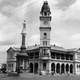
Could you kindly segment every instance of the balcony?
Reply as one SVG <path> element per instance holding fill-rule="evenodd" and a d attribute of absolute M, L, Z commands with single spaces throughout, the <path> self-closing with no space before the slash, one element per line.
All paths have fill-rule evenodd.
<path fill-rule="evenodd" d="M 39 58 L 43 60 L 47 60 L 51 59 L 51 56 L 48 55 L 44 55 Z"/>

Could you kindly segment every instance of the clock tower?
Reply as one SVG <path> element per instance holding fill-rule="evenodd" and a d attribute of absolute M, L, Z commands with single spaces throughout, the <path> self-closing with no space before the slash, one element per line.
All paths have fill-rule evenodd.
<path fill-rule="evenodd" d="M 50 13 L 51 15 L 50 9 L 48 5 L 48 2 L 46 1 L 45 0 L 42 6 L 40 14 L 41 14 L 40 19 L 40 29 L 39 27 L 40 31 L 40 46 L 42 46 L 49 47 L 50 45 L 50 34 L 51 28 L 50 21 L 51 23 L 51 18 Z"/>
<path fill-rule="evenodd" d="M 51 14 L 49 6 L 47 1 L 44 1 L 43 5 L 42 6 L 40 14 L 41 14 L 40 19 L 40 28 L 39 26 L 40 32 L 40 55 L 39 53 L 40 57 L 40 71 L 44 71 L 42 70 L 47 71 L 50 73 L 51 69 L 50 68 L 50 60 L 51 56 L 50 49 L 50 34 L 51 28 L 50 21 L 51 23 L 51 18 L 50 14 Z"/>

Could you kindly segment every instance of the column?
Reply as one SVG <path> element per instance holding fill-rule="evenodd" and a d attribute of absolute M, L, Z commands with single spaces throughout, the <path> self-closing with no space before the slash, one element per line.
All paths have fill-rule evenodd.
<path fill-rule="evenodd" d="M 26 71 L 27 67 L 27 62 L 28 61 L 24 60 L 24 68 Z"/>
<path fill-rule="evenodd" d="M 16 62 L 14 62 L 13 65 L 13 70 L 15 73 L 16 69 Z"/>
<path fill-rule="evenodd" d="M 55 75 L 56 73 L 56 62 L 55 64 Z"/>
<path fill-rule="evenodd" d="M 73 72 L 75 76 L 76 73 L 76 66 L 74 61 L 73 66 Z"/>
<path fill-rule="evenodd" d="M 64 74 L 66 74 L 66 64 L 64 64 Z"/>
<path fill-rule="evenodd" d="M 38 64 L 39 64 L 38 71 L 39 75 L 41 71 L 41 59 Z"/>
<path fill-rule="evenodd" d="M 61 73 L 61 67 L 62 63 L 60 63 L 60 75 Z"/>
<path fill-rule="evenodd" d="M 49 60 L 48 65 L 49 73 L 51 73 L 51 64 Z"/>
<path fill-rule="evenodd" d="M 60 64 L 60 75 L 61 73 L 61 62 Z"/>
<path fill-rule="evenodd" d="M 23 70 L 24 68 L 24 58 L 23 60 Z"/>
<path fill-rule="evenodd" d="M 57 55 L 55 53 L 55 59 L 58 59 L 56 57 Z"/>
<path fill-rule="evenodd" d="M 70 63 L 69 65 L 69 74 L 70 72 Z"/>

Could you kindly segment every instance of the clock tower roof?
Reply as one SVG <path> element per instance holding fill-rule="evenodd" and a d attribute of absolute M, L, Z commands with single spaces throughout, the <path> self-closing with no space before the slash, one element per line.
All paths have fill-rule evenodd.
<path fill-rule="evenodd" d="M 49 16 L 51 14 L 50 9 L 50 8 L 47 1 L 44 1 L 43 5 L 42 6 L 40 14 L 43 16 Z"/>

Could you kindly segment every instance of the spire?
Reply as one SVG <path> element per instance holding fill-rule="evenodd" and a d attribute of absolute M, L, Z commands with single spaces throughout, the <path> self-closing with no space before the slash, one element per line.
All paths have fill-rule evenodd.
<path fill-rule="evenodd" d="M 26 42 L 26 21 L 24 19 L 23 28 L 21 33 L 22 37 L 22 40 L 21 51 L 25 51 L 23 50 L 26 49 L 25 40 Z"/>
<path fill-rule="evenodd" d="M 21 34 L 26 34 L 26 20 L 24 20 L 23 27 Z"/>
<path fill-rule="evenodd" d="M 40 14 L 43 16 L 49 16 L 51 14 L 49 4 L 48 6 L 48 1 L 44 1 L 43 6 L 42 6 Z"/>

